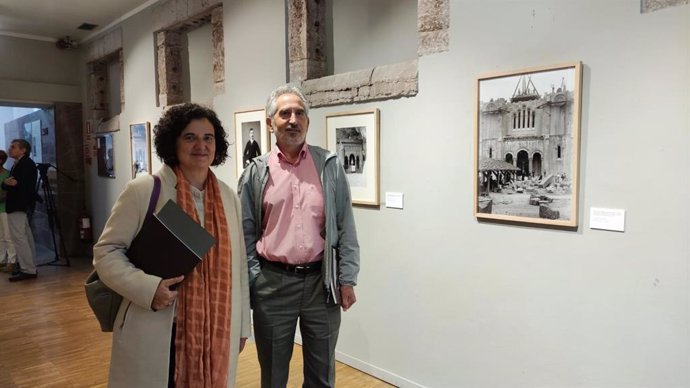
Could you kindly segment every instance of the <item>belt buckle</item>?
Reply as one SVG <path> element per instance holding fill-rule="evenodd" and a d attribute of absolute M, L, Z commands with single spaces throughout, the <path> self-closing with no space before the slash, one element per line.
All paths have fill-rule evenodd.
<path fill-rule="evenodd" d="M 300 274 L 308 268 L 308 266 L 301 265 L 297 265 L 293 267 L 294 271 L 293 272 L 297 274 Z"/>

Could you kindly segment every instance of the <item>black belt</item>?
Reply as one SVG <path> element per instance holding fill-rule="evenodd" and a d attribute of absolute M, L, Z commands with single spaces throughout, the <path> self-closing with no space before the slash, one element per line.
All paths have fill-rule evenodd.
<path fill-rule="evenodd" d="M 302 274 L 304 275 L 314 273 L 320 271 L 322 266 L 322 261 L 315 262 L 298 265 L 293 265 L 280 262 L 270 261 L 260 256 L 260 261 L 262 265 L 267 265 L 275 269 L 277 269 L 287 273 Z"/>

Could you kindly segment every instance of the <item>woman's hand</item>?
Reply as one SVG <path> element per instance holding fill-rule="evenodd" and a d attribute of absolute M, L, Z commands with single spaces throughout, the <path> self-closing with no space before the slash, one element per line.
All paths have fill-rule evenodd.
<path fill-rule="evenodd" d="M 154 311 L 157 311 L 171 306 L 177 297 L 178 292 L 170 289 L 170 287 L 179 283 L 184 280 L 184 276 L 183 275 L 173 278 L 165 279 L 161 280 L 157 289 L 154 296 L 153 301 L 151 306 Z"/>

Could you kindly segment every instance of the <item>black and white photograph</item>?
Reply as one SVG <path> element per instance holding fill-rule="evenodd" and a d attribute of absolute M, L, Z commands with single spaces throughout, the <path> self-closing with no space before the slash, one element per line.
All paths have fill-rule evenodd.
<path fill-rule="evenodd" d="M 262 154 L 261 147 L 261 142 L 260 121 L 242 122 L 242 141 L 244 144 L 244 148 L 242 158 L 244 169 L 248 166 L 250 160 Z"/>
<path fill-rule="evenodd" d="M 110 178 L 115 178 L 114 163 L 114 157 L 113 138 L 112 134 L 105 134 L 97 137 L 97 166 L 98 176 Z"/>
<path fill-rule="evenodd" d="M 379 147 L 379 110 L 372 111 L 341 113 L 326 116 L 327 140 L 329 150 L 335 152 L 346 173 L 351 188 L 353 204 L 372 205 L 379 205 L 378 191 L 379 173 L 378 153 Z"/>
<path fill-rule="evenodd" d="M 577 62 L 563 65 L 536 68 L 486 76 L 479 78 L 477 88 L 475 165 L 477 173 L 475 183 L 475 215 L 479 218 L 484 218 L 572 227 L 577 226 L 577 208 L 581 79 L 581 64 Z"/>
<path fill-rule="evenodd" d="M 252 159 L 265 153 L 270 150 L 269 142 L 270 136 L 266 126 L 264 109 L 250 111 L 238 112 L 235 113 L 235 140 L 237 175 L 239 176 L 242 172 L 249 164 Z"/>
<path fill-rule="evenodd" d="M 336 128 L 336 148 L 338 157 L 341 161 L 344 167 L 346 174 L 352 174 L 351 181 L 352 186 L 356 184 L 354 181 L 358 176 L 362 177 L 366 159 L 366 127 L 346 127 L 342 128 Z M 361 185 L 365 182 L 362 182 L 358 185 Z"/>
<path fill-rule="evenodd" d="M 150 122 L 130 124 L 131 154 L 132 179 L 140 175 L 151 173 L 151 155 L 150 132 Z"/>

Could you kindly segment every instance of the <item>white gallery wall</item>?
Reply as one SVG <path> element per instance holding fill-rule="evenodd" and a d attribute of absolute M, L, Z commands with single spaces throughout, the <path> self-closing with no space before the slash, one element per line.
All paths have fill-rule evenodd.
<path fill-rule="evenodd" d="M 639 0 L 463 1 L 451 1 L 450 50 L 419 58 L 419 94 L 412 98 L 312 109 L 309 143 L 325 146 L 325 114 L 379 108 L 381 116 L 380 143 L 380 190 L 404 193 L 404 210 L 356 207 L 355 212 L 362 252 L 357 304 L 344 315 L 338 348 L 339 359 L 402 387 L 690 387 L 690 155 L 690 5 L 683 5 L 641 15 Z M 489 73 L 574 61 L 583 62 L 580 176 L 580 226 L 572 231 L 477 221 L 473 216 L 473 138 L 476 77 Z M 286 81 L 285 9 L 281 1 L 237 0 L 224 2 L 225 64 L 225 93 L 212 99 L 216 110 L 233 139 L 233 112 L 263 108 L 269 90 Z M 122 23 L 126 104 L 120 116 L 121 130 L 115 133 L 116 180 L 97 177 L 95 165 L 89 170 L 89 192 L 96 231 L 100 232 L 116 196 L 129 180 L 129 123 L 148 121 L 155 125 L 162 109 L 155 106 L 154 42 L 149 9 Z M 588 229 L 590 207 L 626 209 L 625 233 Z M 236 186 L 234 147 L 231 160 L 215 172 L 232 187 Z M 406 41 L 394 44 L 410 45 L 406 34 L 390 34 Z M 358 37 L 371 23 L 358 24 Z"/>

